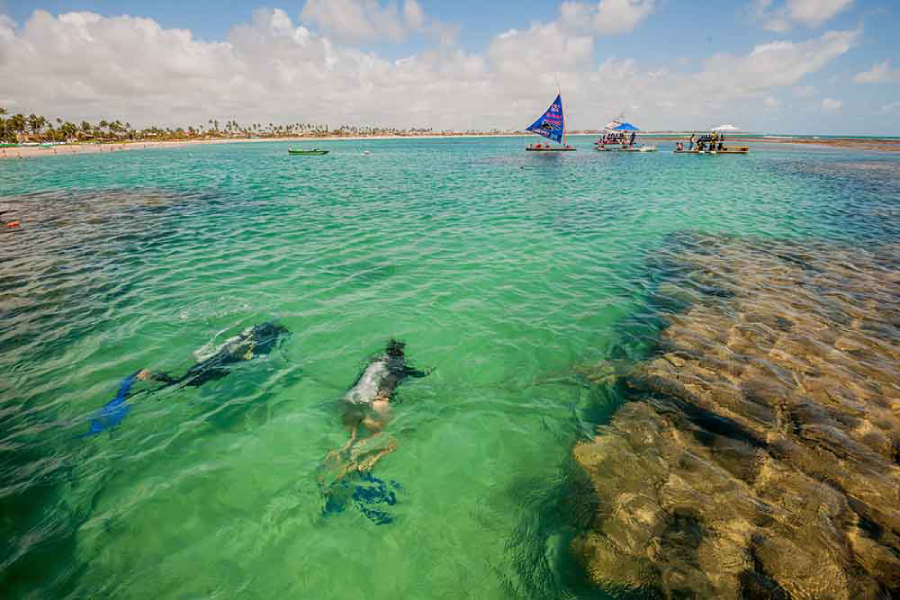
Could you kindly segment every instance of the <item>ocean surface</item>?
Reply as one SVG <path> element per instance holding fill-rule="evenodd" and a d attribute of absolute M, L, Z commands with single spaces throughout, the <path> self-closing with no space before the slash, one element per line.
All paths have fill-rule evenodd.
<path fill-rule="evenodd" d="M 753 143 L 749 156 L 675 156 L 666 142 L 656 154 L 592 153 L 589 138 L 572 138 L 581 151 L 552 157 L 523 152 L 524 138 L 319 142 L 327 157 L 288 156 L 288 143 L 241 143 L 0 161 L 0 209 L 20 219 L 21 229 L 0 231 L 0 585 L 2 598 L 517 598 L 608 597 L 590 587 L 568 549 L 585 520 L 568 502 L 578 478 L 571 451 L 626 400 L 618 388 L 597 388 L 578 374 L 604 361 L 640 361 L 652 351 L 661 325 L 648 263 L 672 235 L 696 232 L 794 240 L 830 240 L 863 248 L 900 239 L 900 155 Z M 351 475 L 339 481 L 326 456 L 350 438 L 341 420 L 340 399 L 391 338 L 405 342 L 407 361 L 431 374 L 402 382 L 394 397 L 393 418 L 377 443 L 397 445 L 366 477 Z M 273 352 L 230 366 L 227 375 L 194 388 L 135 383 L 127 415 L 116 427 L 84 438 L 92 415 L 115 396 L 122 379 L 142 368 L 178 375 L 245 327 L 275 320 L 290 331 Z"/>

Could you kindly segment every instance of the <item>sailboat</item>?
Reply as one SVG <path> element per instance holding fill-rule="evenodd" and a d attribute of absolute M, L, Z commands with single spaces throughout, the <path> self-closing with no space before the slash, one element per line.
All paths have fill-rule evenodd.
<path fill-rule="evenodd" d="M 565 143 L 565 123 L 560 93 L 551 105 L 527 130 L 531 132 L 556 142 L 562 146 L 553 146 L 548 143 L 531 144 L 526 147 L 526 151 L 547 152 L 576 151 L 576 148 Z"/>

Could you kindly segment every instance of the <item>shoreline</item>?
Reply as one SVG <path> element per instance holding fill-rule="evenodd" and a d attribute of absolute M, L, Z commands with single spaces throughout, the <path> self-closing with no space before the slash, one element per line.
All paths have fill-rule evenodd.
<path fill-rule="evenodd" d="M 206 139 L 153 141 L 136 141 L 109 143 L 65 144 L 50 147 L 36 146 L 23 146 L 0 148 L 0 159 L 32 158 L 46 156 L 89 154 L 160 148 L 174 148 L 198 145 L 246 143 L 295 142 L 313 146 L 318 142 L 378 140 L 443 139 L 464 139 L 498 137 L 531 137 L 527 134 L 518 135 L 512 134 L 462 134 L 446 135 L 435 134 L 409 136 L 393 135 L 371 136 L 335 136 L 315 137 L 249 138 Z"/>
<path fill-rule="evenodd" d="M 504 137 L 511 138 L 531 138 L 529 134 L 492 134 L 424 135 L 406 136 L 396 135 L 374 136 L 330 136 L 313 138 L 301 137 L 238 139 L 206 139 L 190 140 L 146 141 L 60 145 L 51 147 L 35 146 L 24 146 L 0 148 L 0 159 L 19 159 L 49 156 L 90 154 L 161 148 L 177 148 L 197 145 L 247 143 L 295 142 L 310 145 L 319 142 L 381 140 L 442 139 L 470 139 Z M 900 152 L 900 140 L 873 138 L 809 139 L 785 137 L 748 136 L 736 138 L 742 142 L 816 146 L 887 152 Z M 654 134 L 649 132 L 644 135 L 652 141 L 675 141 L 686 140 L 685 136 L 678 135 Z M 594 137 L 598 134 L 571 134 L 572 137 Z"/>

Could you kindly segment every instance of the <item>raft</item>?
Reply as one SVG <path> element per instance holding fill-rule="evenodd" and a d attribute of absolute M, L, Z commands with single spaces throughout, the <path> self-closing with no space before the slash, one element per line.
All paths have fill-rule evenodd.
<path fill-rule="evenodd" d="M 612 147 L 605 147 L 595 146 L 595 150 L 599 152 L 631 152 L 640 153 L 653 152 L 657 151 L 657 146 L 643 146 L 630 148 Z"/>
<path fill-rule="evenodd" d="M 675 150 L 674 153 L 679 154 L 709 154 L 713 155 L 720 154 L 748 154 L 750 148 L 746 147 L 736 147 L 734 148 L 725 148 L 721 150 L 711 150 L 713 151 L 705 150 L 701 151 L 695 150 Z"/>

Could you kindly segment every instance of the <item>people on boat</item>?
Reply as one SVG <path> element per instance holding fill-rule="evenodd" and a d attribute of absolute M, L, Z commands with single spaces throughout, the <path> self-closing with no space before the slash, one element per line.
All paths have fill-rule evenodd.
<path fill-rule="evenodd" d="M 680 151 L 679 152 L 684 150 L 684 146 L 683 142 L 677 142 L 676 145 L 676 151 Z"/>
<path fill-rule="evenodd" d="M 693 151 L 695 142 L 695 134 L 692 133 L 689 139 L 689 151 Z"/>
<path fill-rule="evenodd" d="M 629 143 L 629 147 L 633 148 L 636 136 L 636 132 L 632 132 L 630 138 Z"/>

